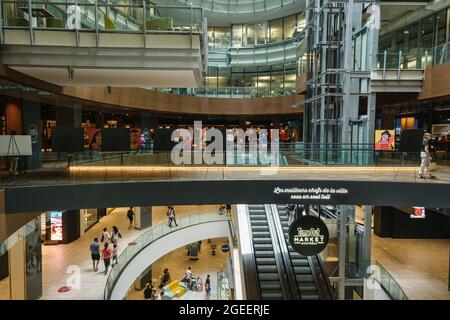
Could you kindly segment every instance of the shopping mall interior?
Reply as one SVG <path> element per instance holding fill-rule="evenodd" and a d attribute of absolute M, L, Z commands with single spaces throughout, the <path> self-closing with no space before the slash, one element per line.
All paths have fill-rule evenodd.
<path fill-rule="evenodd" d="M 450 300 L 450 0 L 413 1 L 357 0 L 0 0 L 0 300 Z"/>

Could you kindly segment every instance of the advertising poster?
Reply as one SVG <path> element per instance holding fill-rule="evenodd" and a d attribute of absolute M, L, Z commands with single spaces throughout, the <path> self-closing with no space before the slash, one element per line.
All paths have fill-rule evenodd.
<path fill-rule="evenodd" d="M 51 240 L 62 240 L 62 212 L 52 212 L 50 213 L 51 223 Z"/>
<path fill-rule="evenodd" d="M 101 129 L 95 128 L 89 128 L 87 129 L 88 145 L 88 149 L 92 150 L 101 149 Z"/>
<path fill-rule="evenodd" d="M 423 207 L 413 207 L 413 211 L 414 213 L 409 217 L 414 218 L 425 218 L 425 208 Z"/>
<path fill-rule="evenodd" d="M 395 131 L 393 130 L 376 130 L 375 133 L 375 150 L 378 151 L 393 151 L 395 147 Z"/>
<path fill-rule="evenodd" d="M 131 149 L 132 149 L 136 150 L 140 148 L 141 144 L 141 129 L 139 128 L 131 128 L 130 131 L 130 143 Z M 144 143 L 144 148 L 145 146 L 145 141 Z"/>

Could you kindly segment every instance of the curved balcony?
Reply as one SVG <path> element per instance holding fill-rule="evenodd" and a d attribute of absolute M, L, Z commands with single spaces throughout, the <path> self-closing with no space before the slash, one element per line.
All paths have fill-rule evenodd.
<path fill-rule="evenodd" d="M 230 48 L 228 53 L 229 57 L 229 66 L 234 67 L 252 65 L 257 66 L 262 65 L 282 63 L 288 61 L 295 61 L 297 52 L 297 43 L 300 39 L 294 38 L 274 43 L 270 43 L 252 47 Z"/>
<path fill-rule="evenodd" d="M 278 17 L 291 13 L 295 10 L 304 9 L 305 5 L 305 1 L 301 0 L 155 0 L 152 2 L 159 4 L 189 5 L 190 4 L 200 7 L 205 10 L 208 19 L 219 22 L 246 22 L 258 19 L 260 20 L 264 18 L 277 16 Z"/>
<path fill-rule="evenodd" d="M 181 217 L 178 221 L 178 226 L 172 228 L 168 227 L 166 222 L 154 226 L 140 236 L 134 241 L 136 244 L 127 247 L 118 258 L 118 264 L 111 271 L 108 277 L 105 288 L 104 295 L 104 300 L 119 300 L 124 298 L 128 289 L 136 278 L 149 266 L 166 254 L 185 245 L 209 238 L 227 237 L 231 237 L 231 232 L 229 222 L 231 218 L 225 215 L 219 215 L 216 213 L 202 213 Z"/>

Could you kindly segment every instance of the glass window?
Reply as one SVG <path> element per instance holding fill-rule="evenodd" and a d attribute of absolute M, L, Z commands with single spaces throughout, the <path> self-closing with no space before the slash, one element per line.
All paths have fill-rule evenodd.
<path fill-rule="evenodd" d="M 230 68 L 228 67 L 218 68 L 218 86 L 221 88 L 230 87 Z"/>
<path fill-rule="evenodd" d="M 443 10 L 437 14 L 436 19 L 437 35 L 436 42 L 437 40 L 436 46 L 437 46 L 446 42 L 446 22 L 447 18 L 446 13 L 447 15 L 447 10 Z"/>
<path fill-rule="evenodd" d="M 293 27 L 295 27 L 296 23 L 296 15 L 291 15 L 293 16 L 285 17 L 284 20 L 284 39 L 288 39 L 293 37 L 295 31 Z"/>
<path fill-rule="evenodd" d="M 255 44 L 255 25 L 253 24 L 249 25 L 247 25 L 246 40 L 246 45 L 249 46 L 254 46 Z"/>
<path fill-rule="evenodd" d="M 226 28 L 216 27 L 215 30 L 214 35 L 215 47 L 229 47 L 230 45 L 230 28 Z"/>
<path fill-rule="evenodd" d="M 218 84 L 217 75 L 218 68 L 216 67 L 208 67 L 208 72 L 206 77 L 205 78 L 205 87 L 211 87 L 216 88 Z"/>
<path fill-rule="evenodd" d="M 257 44 L 264 44 L 266 41 L 266 23 L 258 23 L 256 26 L 256 38 Z"/>
<path fill-rule="evenodd" d="M 270 66 L 265 65 L 263 66 L 258 67 L 258 71 L 257 90 L 257 96 L 260 97 L 269 97 L 270 95 Z"/>
<path fill-rule="evenodd" d="M 214 39 L 214 28 L 212 27 L 208 27 L 208 46 L 210 47 L 214 47 L 215 42 Z"/>
<path fill-rule="evenodd" d="M 419 27 L 419 23 L 416 23 L 409 26 L 409 35 L 408 46 L 410 51 L 413 50 L 415 50 L 418 46 L 418 37 Z"/>
<path fill-rule="evenodd" d="M 242 46 L 243 30 L 243 25 L 239 24 L 240 25 L 232 25 L 232 46 L 235 47 L 240 47 Z"/>
<path fill-rule="evenodd" d="M 231 86 L 235 88 L 240 88 L 244 87 L 245 83 L 245 77 L 244 68 L 231 68 Z"/>
<path fill-rule="evenodd" d="M 275 42 L 280 41 L 282 40 L 283 32 L 283 26 L 282 19 L 277 19 L 275 20 L 269 21 L 269 42 Z"/>
<path fill-rule="evenodd" d="M 421 32 L 422 40 L 422 48 L 432 48 L 433 46 L 433 40 L 434 20 L 434 16 L 432 15 L 422 20 L 422 28 Z"/>
<path fill-rule="evenodd" d="M 271 76 L 270 93 L 271 96 L 276 96 L 283 95 L 284 91 L 284 83 L 283 70 L 283 66 L 281 63 L 280 65 L 276 65 L 272 66 Z"/>

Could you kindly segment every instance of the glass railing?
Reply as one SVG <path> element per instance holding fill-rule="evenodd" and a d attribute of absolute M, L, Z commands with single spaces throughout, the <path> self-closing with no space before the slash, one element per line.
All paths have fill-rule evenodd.
<path fill-rule="evenodd" d="M 111 1 L 97 0 L 71 0 L 67 1 L 59 0 L 50 1 L 22 0 L 1 0 L 2 25 L 3 29 L 14 28 L 70 30 L 108 32 L 118 31 L 123 32 L 156 32 L 160 33 L 169 32 L 189 32 L 199 33 L 203 32 L 204 22 L 203 11 L 200 7 L 178 6 L 169 6 L 148 4 L 144 1 L 138 4 L 124 2 L 116 3 Z"/>
<path fill-rule="evenodd" d="M 267 97 L 284 96 L 291 95 L 295 94 L 294 82 L 291 87 L 279 87 L 271 89 L 269 86 L 259 87 L 206 87 L 195 89 L 188 88 L 184 89 L 172 88 L 174 89 L 155 89 L 159 92 L 175 94 L 197 96 L 201 97 L 216 98 L 254 98 Z"/>
<path fill-rule="evenodd" d="M 30 156 L 6 156 L 2 157 L 4 170 L 0 175 L 0 183 L 2 187 L 42 185 L 144 181 L 157 180 L 219 180 L 256 179 L 269 174 L 274 178 L 285 179 L 296 179 L 301 175 L 310 179 L 320 179 L 323 175 L 310 169 L 320 170 L 325 167 L 344 167 L 334 171 L 328 171 L 327 179 L 365 179 L 381 181 L 403 181 L 418 182 L 417 174 L 420 163 L 420 153 L 388 152 L 376 151 L 368 149 L 303 150 L 292 143 L 291 147 L 285 147 L 274 153 L 265 153 L 253 152 L 248 149 L 213 153 L 197 151 L 177 153 L 177 157 L 169 151 L 138 150 L 123 152 L 105 152 L 94 150 L 73 153 L 37 152 Z M 448 153 L 444 160 L 438 159 L 434 175 L 440 178 L 426 181 L 445 183 L 450 177 Z M 14 157 L 18 163 L 18 171 L 14 174 L 7 174 Z M 369 170 L 358 172 L 357 176 L 350 174 L 355 166 L 360 170 Z M 34 168 L 22 172 L 23 167 Z M 238 174 L 242 170 L 246 171 L 246 175 Z M 382 169 L 380 175 L 374 170 Z M 299 170 L 295 175 L 293 169 Z M 347 172 L 345 167 L 350 167 Z"/>
<path fill-rule="evenodd" d="M 450 42 L 448 42 L 433 48 L 416 48 L 405 51 L 400 50 L 396 52 L 392 52 L 387 50 L 376 54 L 376 69 L 387 70 L 421 70 L 433 65 L 442 64 L 450 60 Z"/>
<path fill-rule="evenodd" d="M 408 300 L 407 296 L 401 287 L 390 273 L 377 261 L 371 261 L 371 272 L 374 272 L 374 274 L 366 274 L 365 278 L 369 281 L 376 281 L 381 287 L 388 296 L 393 300 Z"/>
<path fill-rule="evenodd" d="M 216 213 L 201 213 L 185 216 L 180 216 L 177 220 L 179 226 L 173 227 L 169 227 L 166 222 L 157 225 L 152 227 L 137 238 L 119 255 L 117 264 L 111 270 L 108 276 L 104 292 L 104 299 L 108 300 L 110 297 L 114 287 L 123 270 L 126 268 L 130 261 L 134 259 L 142 250 L 152 243 L 160 239 L 166 235 L 191 226 L 209 222 L 230 220 L 231 218 L 225 215 L 219 215 Z M 135 279 L 130 279 L 130 285 L 133 280 Z"/>

